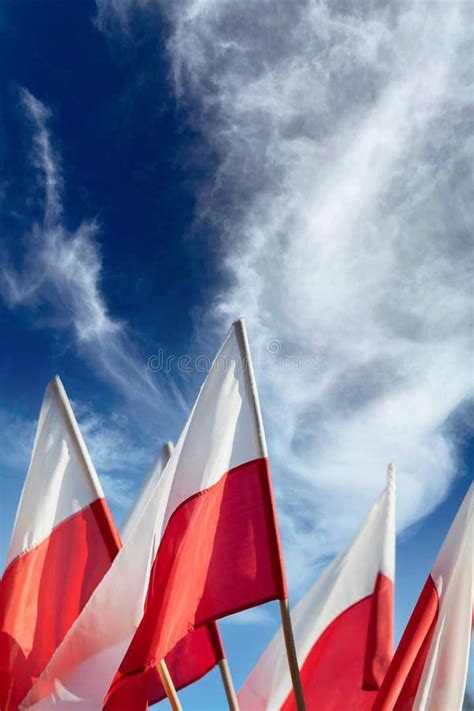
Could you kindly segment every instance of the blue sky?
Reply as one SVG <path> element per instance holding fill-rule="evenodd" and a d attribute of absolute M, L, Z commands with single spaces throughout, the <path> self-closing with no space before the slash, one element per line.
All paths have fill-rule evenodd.
<path fill-rule="evenodd" d="M 1 558 L 5 555 L 43 392 L 50 377 L 60 373 L 119 523 L 163 440 L 176 438 L 204 375 L 175 360 L 181 355 L 211 355 L 234 318 L 247 316 L 267 430 L 290 586 L 296 600 L 353 531 L 384 484 L 386 464 L 393 459 L 398 471 L 397 632 L 398 636 L 472 477 L 472 308 L 469 283 L 469 236 L 472 232 L 472 162 L 470 82 L 472 10 L 469 3 L 360 3 L 350 11 L 344 3 L 199 1 L 107 0 L 75 2 L 4 1 L 0 10 L 0 257 L 1 261 L 0 444 L 2 455 Z M 273 633 L 277 619 L 271 605 L 223 624 L 222 630 L 236 681 L 239 685 Z M 182 695 L 188 709 L 219 708 L 223 697 L 215 674 Z M 166 370 L 155 365 L 174 357 Z"/>

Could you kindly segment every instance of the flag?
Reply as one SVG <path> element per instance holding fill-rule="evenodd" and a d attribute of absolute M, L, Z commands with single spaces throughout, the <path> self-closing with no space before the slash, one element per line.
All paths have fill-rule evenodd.
<path fill-rule="evenodd" d="M 373 707 L 374 711 L 461 711 L 466 684 L 472 623 L 474 592 L 474 572 L 473 551 L 474 533 L 473 500 L 474 486 L 472 484 L 455 518 L 411 616 L 377 696 Z"/>
<path fill-rule="evenodd" d="M 208 621 L 275 599 L 286 599 L 287 595 L 271 487 L 269 466 L 250 360 L 247 353 L 243 323 L 237 322 L 230 331 L 212 366 L 178 442 L 142 513 L 110 569 L 25 701 L 25 707 L 46 708 L 71 708 L 75 702 L 90 710 L 105 707 L 109 710 L 146 707 L 153 667 L 189 632 Z"/>
<path fill-rule="evenodd" d="M 48 386 L 42 403 L 30 465 L 21 496 L 1 584 L 0 633 L 0 707 L 3 711 L 16 708 L 44 668 L 115 557 L 120 544 L 102 489 L 60 379 L 56 377 Z"/>
<path fill-rule="evenodd" d="M 191 632 L 181 639 L 165 657 L 165 661 L 175 688 L 179 690 L 198 680 L 204 676 L 225 658 L 225 654 L 216 622 L 212 621 L 207 624 Z M 127 541 L 150 496 L 173 450 L 172 442 L 167 442 L 163 447 L 150 475 L 145 482 L 122 528 L 122 540 Z M 166 694 L 157 667 L 152 672 L 148 702 L 149 706 L 165 698 Z"/>
<path fill-rule="evenodd" d="M 121 527 L 121 538 L 123 542 L 128 540 L 134 527 L 142 514 L 151 495 L 159 480 L 173 450 L 173 446 L 172 442 L 166 442 L 163 446 L 141 488 L 135 501 L 124 522 Z"/>
<path fill-rule="evenodd" d="M 196 628 L 181 639 L 165 657 L 165 661 L 176 690 L 180 690 L 202 678 L 218 664 L 220 660 L 225 659 L 225 654 L 216 622 L 213 622 Z M 148 704 L 151 705 L 160 701 L 165 698 L 166 694 L 156 668 L 151 670 L 148 698 Z"/>
<path fill-rule="evenodd" d="M 390 465 L 386 489 L 373 506 L 359 531 L 343 552 L 329 565 L 315 584 L 291 612 L 304 695 L 307 708 L 322 711 L 340 711 L 345 708 L 354 711 L 368 711 L 391 658 L 393 645 L 393 600 L 395 553 L 395 471 Z M 241 711 L 295 710 L 295 701 L 286 662 L 283 636 L 280 628 L 245 682 L 238 695 Z"/>

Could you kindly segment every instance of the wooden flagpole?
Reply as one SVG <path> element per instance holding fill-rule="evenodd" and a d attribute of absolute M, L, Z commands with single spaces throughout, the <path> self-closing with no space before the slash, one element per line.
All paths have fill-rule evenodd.
<path fill-rule="evenodd" d="M 218 664 L 230 711 L 239 711 L 238 701 L 228 663 L 227 659 L 224 658 L 219 660 Z"/>
<path fill-rule="evenodd" d="M 288 662 L 291 676 L 296 705 L 298 711 L 305 711 L 305 704 L 300 675 L 292 626 L 288 599 L 280 600 L 280 611 L 282 622 L 282 628 L 284 636 Z"/>
<path fill-rule="evenodd" d="M 244 320 L 240 319 L 233 324 L 242 359 L 249 391 L 257 432 L 259 449 L 262 457 L 267 458 L 268 454 L 254 372 Z M 280 612 L 287 656 L 297 711 L 305 711 L 305 705 L 292 627 L 288 599 L 280 600 Z"/>
<path fill-rule="evenodd" d="M 182 707 L 181 705 L 167 666 L 165 661 L 163 658 L 157 665 L 159 676 L 167 696 L 171 707 L 175 711 L 182 711 Z"/>
<path fill-rule="evenodd" d="M 164 658 L 157 664 L 157 669 L 168 700 L 173 711 L 182 711 L 182 707 L 179 700 L 176 689 L 174 685 Z M 173 451 L 173 445 L 171 442 L 167 442 L 162 446 L 161 456 L 163 467 L 165 467 Z"/>

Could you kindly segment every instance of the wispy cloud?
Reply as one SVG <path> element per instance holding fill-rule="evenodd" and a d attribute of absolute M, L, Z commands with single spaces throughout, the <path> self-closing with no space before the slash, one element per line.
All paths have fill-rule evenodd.
<path fill-rule="evenodd" d="M 132 425 L 127 415 L 115 412 L 100 414 L 84 403 L 73 401 L 72 405 L 91 456 L 98 471 L 106 473 L 136 474 L 144 471 L 151 463 L 151 457 L 157 453 L 140 444 L 132 444 L 131 437 Z"/>
<path fill-rule="evenodd" d="M 124 478 L 107 474 L 103 474 L 101 478 L 101 483 L 103 487 L 105 496 L 109 503 L 122 509 L 124 513 L 128 512 L 133 504 L 134 499 L 136 492 L 136 488 L 128 477 Z"/>
<path fill-rule="evenodd" d="M 97 238 L 99 227 L 95 220 L 82 222 L 74 232 L 67 229 L 61 219 L 63 213 L 61 164 L 59 156 L 55 150 L 48 125 L 50 113 L 46 106 L 25 89 L 21 89 L 22 105 L 33 127 L 33 164 L 37 171 L 43 192 L 43 214 L 41 220 L 33 222 L 26 244 L 22 270 L 18 271 L 7 265 L 3 271 L 1 286 L 2 297 L 11 309 L 22 305 L 34 308 L 42 323 L 71 334 L 76 348 L 96 369 L 99 373 L 130 398 L 156 408 L 163 404 L 163 396 L 128 334 L 126 325 L 113 317 L 110 313 L 101 287 L 102 275 L 102 259 Z"/>
<path fill-rule="evenodd" d="M 132 492 L 141 482 L 156 455 L 155 448 L 144 443 L 132 433 L 133 429 L 127 415 L 112 413 L 99 413 L 83 402 L 71 401 L 72 407 L 93 462 L 102 483 L 104 479 L 111 485 L 112 478 L 118 480 L 117 489 L 123 502 L 126 488 Z M 0 408 L 0 450 L 2 454 L 2 475 L 17 478 L 21 484 L 27 470 L 32 450 L 37 420 L 26 416 L 20 412 L 12 413 L 11 409 Z"/>
<path fill-rule="evenodd" d="M 291 579 L 301 581 L 309 562 L 335 551 L 347 537 L 383 485 L 387 461 L 395 460 L 399 474 L 399 524 L 404 528 L 433 509 L 445 495 L 457 471 L 455 448 L 445 420 L 471 395 L 469 339 L 472 213 L 470 194 L 472 97 L 468 78 L 472 69 L 472 7 L 464 2 L 325 3 L 254 0 L 182 0 L 164 5 L 170 29 L 168 49 L 176 97 L 219 160 L 214 179 L 201 190 L 199 217 L 217 236 L 232 286 L 218 294 L 208 321 L 223 330 L 234 317 L 246 314 L 255 355 L 262 355 L 273 338 L 282 343 L 282 353 L 317 357 L 319 371 L 263 369 L 258 374 L 278 491 Z M 98 0 L 101 26 L 109 26 L 114 13 L 124 27 L 130 7 L 158 8 L 154 2 Z"/>

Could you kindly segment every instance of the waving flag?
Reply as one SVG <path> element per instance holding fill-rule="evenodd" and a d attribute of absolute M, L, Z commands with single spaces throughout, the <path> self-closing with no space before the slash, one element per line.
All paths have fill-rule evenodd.
<path fill-rule="evenodd" d="M 0 707 L 3 711 L 16 708 L 46 665 L 115 557 L 120 544 L 103 492 L 60 379 L 56 377 L 48 386 L 41 409 L 30 465 L 18 509 L 4 573 L 1 583 L 0 640 Z"/>
<path fill-rule="evenodd" d="M 376 692 L 391 658 L 393 641 L 393 600 L 395 541 L 395 487 L 394 468 L 389 466 L 387 487 L 372 508 L 362 526 L 345 551 L 335 558 L 316 583 L 291 612 L 305 700 L 308 708 L 320 711 L 340 711 L 345 708 L 354 711 L 370 711 Z M 275 636 L 238 694 L 241 711 L 288 710 L 296 708 L 284 654 L 283 636 L 281 630 Z"/>
<path fill-rule="evenodd" d="M 167 442 L 162 448 L 148 476 L 145 480 L 131 509 L 128 514 L 121 528 L 121 538 L 124 543 L 128 540 L 134 527 L 142 514 L 144 509 L 154 490 L 170 457 L 173 450 L 173 443 Z"/>
<path fill-rule="evenodd" d="M 219 632 L 216 623 L 213 621 L 191 632 L 181 639 L 165 657 L 165 661 L 175 688 L 179 690 L 200 679 L 226 658 Z M 172 452 L 173 448 L 172 442 L 168 442 L 163 447 L 159 457 L 144 485 L 122 529 L 122 539 L 126 541 L 143 511 Z M 155 668 L 152 673 L 149 695 L 149 704 L 155 703 L 165 698 L 166 693 L 160 678 L 159 671 Z"/>
<path fill-rule="evenodd" d="M 101 708 L 106 697 L 106 709 L 146 708 L 154 665 L 169 653 L 176 643 L 197 626 L 209 621 L 270 600 L 286 598 L 286 587 L 272 497 L 269 467 L 249 363 L 235 324 L 219 352 L 175 448 L 142 513 L 110 569 L 25 701 L 25 707 L 47 708 L 73 708 L 75 703 L 89 711 Z"/>
<path fill-rule="evenodd" d="M 461 711 L 466 684 L 471 632 L 474 596 L 474 567 L 473 556 L 474 534 L 474 505 L 473 501 L 474 485 L 471 486 L 444 542 L 438 557 L 416 605 L 373 706 L 374 711 Z"/>

